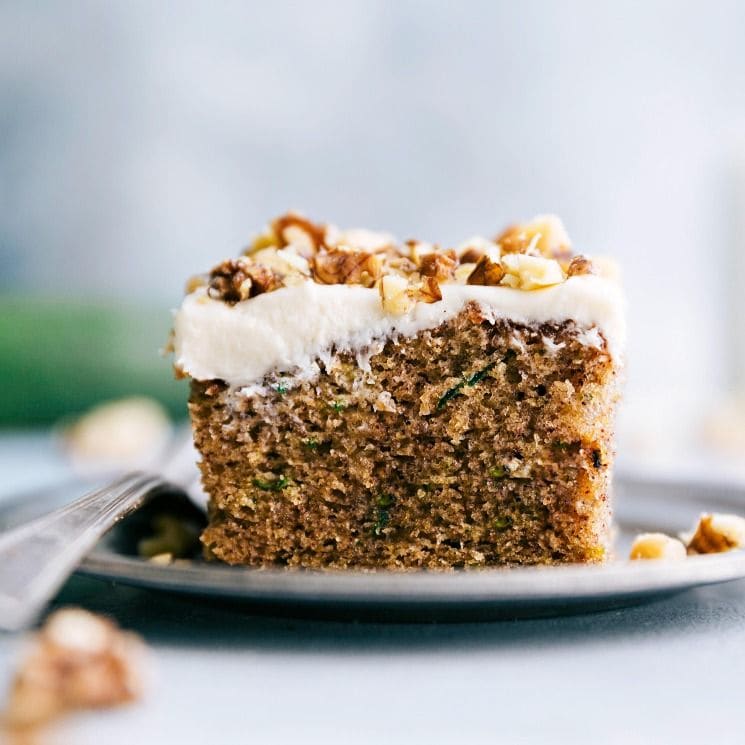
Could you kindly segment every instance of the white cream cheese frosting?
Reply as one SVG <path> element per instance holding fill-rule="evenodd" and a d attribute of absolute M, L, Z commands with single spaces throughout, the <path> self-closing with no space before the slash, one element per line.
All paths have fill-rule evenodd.
<path fill-rule="evenodd" d="M 609 353 L 618 359 L 622 355 L 625 342 L 624 304 L 621 289 L 617 282 L 606 277 L 588 274 L 570 277 L 563 282 L 543 289 L 527 291 L 501 286 L 446 284 L 441 285 L 442 300 L 434 303 L 418 303 L 405 315 L 390 315 L 383 310 L 378 289 L 345 284 L 325 285 L 309 280 L 230 305 L 208 297 L 203 287 L 186 296 L 180 309 L 175 313 L 174 334 L 175 364 L 185 373 L 197 380 L 221 379 L 234 386 L 251 386 L 270 372 L 307 376 L 317 369 L 316 360 L 328 356 L 332 350 L 363 353 L 372 345 L 392 337 L 412 337 L 422 330 L 434 328 L 457 315 L 470 302 L 476 302 L 487 320 L 508 319 L 525 325 L 572 320 L 579 327 L 583 343 L 594 346 L 606 341 Z"/>

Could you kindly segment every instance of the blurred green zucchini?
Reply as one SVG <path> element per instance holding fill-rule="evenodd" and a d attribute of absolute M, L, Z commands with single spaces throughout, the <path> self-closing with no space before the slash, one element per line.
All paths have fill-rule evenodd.
<path fill-rule="evenodd" d="M 151 396 L 165 405 L 173 417 L 181 418 L 186 415 L 186 383 L 174 379 L 170 358 L 163 356 L 160 350 L 166 345 L 172 317 L 167 308 L 119 305 L 63 299 L 0 296 L 0 425 L 6 426 L 50 423 L 70 414 L 76 414 L 101 401 L 134 394 Z"/>

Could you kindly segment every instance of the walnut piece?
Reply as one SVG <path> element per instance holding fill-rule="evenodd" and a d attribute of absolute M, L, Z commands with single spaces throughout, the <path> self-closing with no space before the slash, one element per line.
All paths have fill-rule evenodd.
<path fill-rule="evenodd" d="M 26 730 L 42 725 L 71 710 L 113 707 L 139 699 L 143 690 L 143 677 L 144 645 L 138 637 L 120 630 L 109 620 L 80 609 L 69 608 L 57 611 L 50 616 L 34 640 L 13 681 L 4 718 L 6 725 L 13 730 Z"/>
<path fill-rule="evenodd" d="M 454 250 L 430 253 L 423 256 L 419 267 L 419 271 L 422 276 L 434 278 L 439 281 L 444 281 L 451 278 L 457 265 L 457 258 Z"/>
<path fill-rule="evenodd" d="M 275 219 L 271 224 L 272 231 L 278 238 L 280 247 L 291 245 L 295 247 L 300 254 L 309 260 L 324 244 L 324 239 L 326 230 L 325 226 L 314 223 L 298 213 L 290 212 Z"/>
<path fill-rule="evenodd" d="M 472 273 L 476 266 L 476 263 L 462 263 L 455 269 L 453 277 L 455 282 L 462 285 L 467 283 L 468 278 Z"/>
<path fill-rule="evenodd" d="M 310 266 L 308 260 L 298 253 L 292 247 L 288 247 L 283 249 L 267 248 L 255 252 L 251 257 L 252 261 L 271 270 L 277 277 L 281 278 L 283 286 L 297 285 L 310 276 Z"/>
<path fill-rule="evenodd" d="M 384 263 L 384 270 L 391 270 L 404 276 L 408 276 L 413 274 L 418 271 L 418 265 L 408 257 L 399 255 L 387 259 Z"/>
<path fill-rule="evenodd" d="M 416 302 L 433 303 L 442 300 L 442 294 L 436 277 L 424 276 L 420 282 L 415 284 L 410 287 L 409 292 L 414 300 Z"/>
<path fill-rule="evenodd" d="M 404 277 L 397 275 L 386 275 L 381 278 L 379 287 L 383 308 L 385 312 L 395 315 L 402 315 L 410 311 L 417 302 L 433 303 L 442 299 L 442 294 L 437 280 L 433 277 L 423 277 L 420 282 L 412 284 Z"/>
<path fill-rule="evenodd" d="M 498 245 L 492 241 L 480 236 L 475 236 L 460 244 L 457 249 L 457 254 L 459 258 L 460 264 L 477 263 L 484 254 L 488 255 L 494 260 L 498 260 L 500 256 L 500 249 Z"/>
<path fill-rule="evenodd" d="M 572 254 L 572 244 L 563 223 L 556 215 L 539 215 L 528 222 L 508 227 L 496 240 L 504 253 L 536 253 L 550 259 L 568 259 Z"/>
<path fill-rule="evenodd" d="M 461 265 L 466 264 L 472 263 L 476 263 L 486 254 L 480 248 L 469 247 L 460 255 L 459 260 Z"/>
<path fill-rule="evenodd" d="M 479 260 L 467 279 L 467 284 L 472 285 L 479 285 L 494 286 L 499 285 L 505 275 L 505 270 L 499 261 L 495 261 L 488 255 L 483 255 Z"/>
<path fill-rule="evenodd" d="M 528 249 L 531 243 L 532 237 L 523 229 L 521 225 L 512 225 L 505 229 L 506 230 L 495 239 L 503 254 L 512 253 L 525 253 Z"/>
<path fill-rule="evenodd" d="M 384 275 L 381 279 L 379 286 L 383 309 L 387 313 L 395 315 L 403 315 L 413 308 L 415 302 L 410 296 L 408 292 L 409 285 L 406 278 L 398 275 Z"/>
<path fill-rule="evenodd" d="M 560 265 L 556 260 L 522 254 L 508 254 L 503 256 L 501 264 L 506 273 L 501 284 L 514 288 L 524 290 L 532 290 L 539 289 L 549 286 L 559 284 L 564 281 L 565 277 Z"/>
<path fill-rule="evenodd" d="M 436 251 L 436 247 L 429 242 L 421 241 L 414 239 L 407 239 L 404 243 L 408 250 L 408 256 L 415 266 L 419 266 L 423 258 L 423 257 Z"/>
<path fill-rule="evenodd" d="M 629 558 L 633 560 L 680 560 L 686 558 L 686 548 L 681 541 L 661 533 L 646 533 L 636 536 L 631 548 Z"/>
<path fill-rule="evenodd" d="M 567 276 L 575 276 L 591 274 L 595 274 L 595 267 L 590 259 L 582 255 L 577 255 L 572 259 L 567 268 Z"/>
<path fill-rule="evenodd" d="M 268 267 L 255 263 L 251 258 L 241 257 L 237 259 L 229 259 L 216 266 L 211 270 L 208 286 L 208 294 L 211 298 L 221 300 L 229 304 L 234 304 L 263 293 L 272 291 L 282 286 L 281 278 Z"/>
<path fill-rule="evenodd" d="M 729 514 L 711 513 L 701 515 L 695 531 L 688 544 L 689 553 L 704 554 L 719 553 L 741 548 L 745 545 L 745 518 Z"/>
<path fill-rule="evenodd" d="M 325 284 L 357 284 L 367 287 L 372 287 L 380 276 L 382 267 L 382 256 L 363 251 L 355 251 L 339 249 L 334 249 L 318 253 L 313 259 L 313 275 L 318 282 Z"/>
<path fill-rule="evenodd" d="M 525 223 L 509 226 L 496 240 L 504 254 L 514 253 L 523 254 L 527 253 L 541 255 L 547 258 L 567 260 L 571 257 L 571 242 L 561 220 L 556 215 L 540 215 Z"/>

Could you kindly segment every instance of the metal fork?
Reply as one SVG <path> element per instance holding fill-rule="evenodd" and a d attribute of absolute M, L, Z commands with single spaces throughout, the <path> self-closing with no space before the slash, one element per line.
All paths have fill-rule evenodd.
<path fill-rule="evenodd" d="M 154 495 L 163 491 L 185 492 L 196 480 L 195 453 L 190 435 L 177 437 L 158 474 L 131 472 L 63 507 L 0 534 L 0 629 L 8 631 L 20 630 L 33 623 L 82 560 L 104 534 L 120 520 L 146 504 Z"/>

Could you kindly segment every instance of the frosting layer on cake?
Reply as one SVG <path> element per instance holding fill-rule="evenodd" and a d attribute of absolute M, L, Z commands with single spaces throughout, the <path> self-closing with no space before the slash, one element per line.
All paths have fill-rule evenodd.
<path fill-rule="evenodd" d="M 346 284 L 320 284 L 310 280 L 275 290 L 231 305 L 210 297 L 204 287 L 187 295 L 175 316 L 174 329 L 175 364 L 184 373 L 197 380 L 221 379 L 233 386 L 251 386 L 270 373 L 284 373 L 306 377 L 318 370 L 316 361 L 342 351 L 356 352 L 363 367 L 366 358 L 380 343 L 392 338 L 413 336 L 422 330 L 434 328 L 457 315 L 471 302 L 476 303 L 487 320 L 507 319 L 522 324 L 575 321 L 584 344 L 601 346 L 605 343 L 610 354 L 620 361 L 625 343 L 624 303 L 620 286 L 614 279 L 592 274 L 571 276 L 561 283 L 528 292 L 505 286 L 441 284 L 442 300 L 429 303 L 418 303 L 406 314 L 390 314 L 383 309 L 378 289 Z"/>

